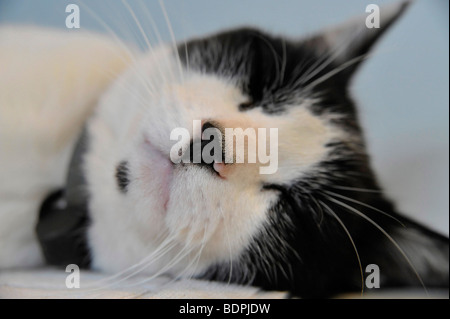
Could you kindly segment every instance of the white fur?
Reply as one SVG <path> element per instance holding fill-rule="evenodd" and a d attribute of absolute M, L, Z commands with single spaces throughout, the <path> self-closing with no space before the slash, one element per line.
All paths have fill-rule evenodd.
<path fill-rule="evenodd" d="M 95 105 L 97 97 L 128 62 L 129 58 L 121 47 L 102 37 L 80 33 L 69 33 L 33 27 L 1 27 L 0 32 L 0 153 L 0 268 L 34 266 L 42 263 L 42 256 L 35 237 L 34 230 L 39 207 L 43 199 L 48 193 L 64 184 L 67 166 L 74 143 L 83 123 Z"/>

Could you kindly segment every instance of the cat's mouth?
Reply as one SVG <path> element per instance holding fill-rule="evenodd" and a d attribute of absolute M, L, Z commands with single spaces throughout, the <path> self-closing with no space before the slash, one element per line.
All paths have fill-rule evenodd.
<path fill-rule="evenodd" d="M 166 211 L 168 203 L 170 199 L 170 186 L 172 178 L 173 170 L 173 166 L 170 160 L 155 144 L 151 142 L 149 138 L 145 137 L 144 142 L 144 146 L 146 153 L 146 161 L 148 161 L 150 169 L 149 177 L 149 181 L 152 185 L 152 189 L 156 192 L 160 200 L 162 210 Z"/>

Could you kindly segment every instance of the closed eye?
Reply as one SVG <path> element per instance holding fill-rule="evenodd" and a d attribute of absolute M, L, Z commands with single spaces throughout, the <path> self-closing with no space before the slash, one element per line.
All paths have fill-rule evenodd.
<path fill-rule="evenodd" d="M 254 101 L 249 101 L 247 102 L 241 103 L 238 107 L 239 111 L 243 111 L 241 112 L 247 111 L 257 106 L 252 102 Z"/>

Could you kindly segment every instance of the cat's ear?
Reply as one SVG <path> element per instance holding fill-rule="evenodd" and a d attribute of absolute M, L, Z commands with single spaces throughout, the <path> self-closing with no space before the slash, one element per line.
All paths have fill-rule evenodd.
<path fill-rule="evenodd" d="M 411 1 L 404 1 L 387 6 L 381 7 L 372 5 L 367 7 L 367 13 L 352 19 L 340 25 L 327 29 L 313 37 L 306 39 L 305 44 L 315 48 L 318 54 L 325 59 L 329 57 L 332 61 L 334 65 L 342 66 L 342 73 L 346 78 L 350 78 L 372 47 L 384 32 L 386 32 L 408 7 Z"/>

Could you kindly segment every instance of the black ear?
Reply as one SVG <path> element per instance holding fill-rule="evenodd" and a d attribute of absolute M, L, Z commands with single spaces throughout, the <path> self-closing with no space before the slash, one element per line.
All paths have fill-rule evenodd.
<path fill-rule="evenodd" d="M 403 13 L 412 1 L 403 1 L 379 8 L 379 26 L 370 28 L 365 24 L 368 19 L 369 25 L 375 21 L 372 18 L 376 11 L 369 12 L 363 15 L 354 18 L 340 25 L 327 29 L 320 33 L 305 40 L 304 44 L 314 49 L 324 62 L 329 61 L 332 65 L 342 69 L 341 73 L 344 79 L 349 79 L 358 67 L 371 48 L 376 42 L 394 23 Z"/>

